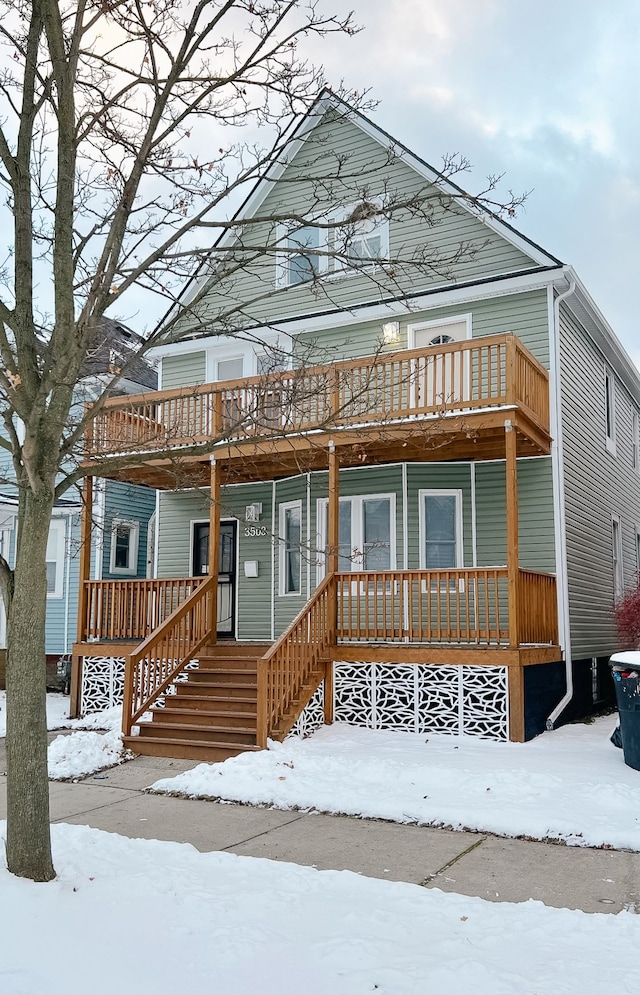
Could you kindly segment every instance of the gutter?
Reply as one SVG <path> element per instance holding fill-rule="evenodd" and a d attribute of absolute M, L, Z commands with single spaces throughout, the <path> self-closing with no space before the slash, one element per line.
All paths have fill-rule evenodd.
<path fill-rule="evenodd" d="M 553 321 L 552 325 L 553 347 L 550 351 L 550 363 L 554 384 L 554 402 L 551 407 L 552 425 L 552 470 L 554 493 L 555 515 L 556 572 L 558 588 L 558 612 L 561 643 L 564 649 L 566 689 L 565 694 L 546 719 L 546 730 L 553 730 L 558 719 L 571 700 L 574 692 L 573 682 L 568 583 L 566 539 L 566 515 L 563 458 L 560 332 L 560 303 L 575 293 L 576 280 L 571 278 L 568 289 L 556 297 L 553 303 Z"/>

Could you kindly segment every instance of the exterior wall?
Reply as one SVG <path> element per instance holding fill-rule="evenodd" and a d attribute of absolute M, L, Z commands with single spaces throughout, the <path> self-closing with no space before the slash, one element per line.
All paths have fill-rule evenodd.
<path fill-rule="evenodd" d="M 561 306 L 560 326 L 562 410 L 565 488 L 567 560 L 572 649 L 574 659 L 608 655 L 617 648 L 613 611 L 614 597 L 612 539 L 612 515 L 618 515 L 621 521 L 625 588 L 635 584 L 637 571 L 635 534 L 640 528 L 640 477 L 632 465 L 632 417 L 635 407 L 619 378 L 615 377 L 616 456 L 611 456 L 606 447 L 605 396 L 605 360 L 565 304 Z"/>
<path fill-rule="evenodd" d="M 206 354 L 204 350 L 198 349 L 192 352 L 177 356 L 169 356 L 163 357 L 161 367 L 161 377 L 162 389 L 170 389 L 185 386 L 192 386 L 206 382 Z"/>
<path fill-rule="evenodd" d="M 153 489 L 112 481 L 107 481 L 105 491 L 105 502 L 102 571 L 102 579 L 124 579 L 123 573 L 110 573 L 112 533 L 113 519 L 139 523 L 138 553 L 136 571 L 128 576 L 146 577 L 147 568 L 147 551 L 148 523 L 155 510 L 156 495 Z"/>
<path fill-rule="evenodd" d="M 229 262 L 241 263 L 241 271 L 225 279 L 221 274 L 197 313 L 203 327 L 229 315 L 242 302 L 242 320 L 247 324 L 259 324 L 283 317 L 311 313 L 325 308 L 342 309 L 389 294 L 395 296 L 426 287 L 526 269 L 536 265 L 532 259 L 460 206 L 450 205 L 447 211 L 440 204 L 436 190 L 417 172 L 350 121 L 329 116 L 315 129 L 286 171 L 286 183 L 275 184 L 258 211 L 259 219 L 301 213 L 318 218 L 357 202 L 366 188 L 368 197 L 385 196 L 387 202 L 421 198 L 433 208 L 430 222 L 408 210 L 397 209 L 390 224 L 390 256 L 400 261 L 393 273 L 349 274 L 316 284 L 276 289 L 275 226 L 267 220 L 250 226 Z M 415 263 L 417 249 L 437 250 L 433 268 Z M 462 244 L 471 248 L 457 260 L 452 260 Z M 193 317 L 185 317 L 183 328 L 193 324 Z M 314 183 L 313 176 L 322 175 L 322 183 Z M 261 251 L 268 244 L 270 252 Z"/>
<path fill-rule="evenodd" d="M 69 515 L 58 515 L 54 513 L 52 520 L 65 522 L 65 554 L 63 565 L 62 593 L 58 598 L 50 594 L 47 599 L 46 630 L 46 654 L 51 655 L 62 655 L 71 651 L 71 646 L 76 637 L 79 582 L 80 515 L 77 511 Z"/>

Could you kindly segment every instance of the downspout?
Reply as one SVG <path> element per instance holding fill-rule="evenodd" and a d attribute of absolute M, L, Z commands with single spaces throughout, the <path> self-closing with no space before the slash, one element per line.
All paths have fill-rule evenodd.
<path fill-rule="evenodd" d="M 553 308 L 553 348 L 550 353 L 550 362 L 553 381 L 553 401 L 551 409 L 552 453 L 552 470 L 555 510 L 556 571 L 558 590 L 559 627 L 565 656 L 565 670 L 566 692 L 546 720 L 546 730 L 553 730 L 559 717 L 572 699 L 574 690 L 573 683 L 568 583 L 566 535 L 566 514 L 563 461 L 561 377 L 560 324 L 560 303 L 574 293 L 576 284 L 573 278 L 567 290 L 555 298 Z"/>

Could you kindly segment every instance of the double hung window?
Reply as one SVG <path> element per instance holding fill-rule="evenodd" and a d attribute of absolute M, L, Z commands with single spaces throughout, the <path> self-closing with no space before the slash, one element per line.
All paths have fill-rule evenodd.
<path fill-rule="evenodd" d="M 605 369 L 605 420 L 606 442 L 606 448 L 612 455 L 616 456 L 616 428 L 615 405 L 615 380 L 613 374 L 610 370 Z"/>
<path fill-rule="evenodd" d="M 123 574 L 135 574 L 137 570 L 138 547 L 139 537 L 139 522 L 115 520 L 112 522 L 111 535 L 110 564 L 110 573 Z"/>
<path fill-rule="evenodd" d="M 339 535 L 338 568 L 339 572 L 364 571 L 383 571 L 395 568 L 395 494 L 340 498 L 339 506 Z M 317 507 L 320 556 L 318 566 L 318 582 L 325 575 L 328 550 L 328 499 L 320 499 Z"/>
<path fill-rule="evenodd" d="M 301 594 L 302 526 L 302 505 L 300 501 L 280 504 L 280 555 L 279 559 L 280 573 L 280 595 Z"/>
<path fill-rule="evenodd" d="M 53 520 L 50 525 L 46 554 L 46 566 L 47 598 L 61 598 L 63 594 L 64 562 L 65 548 L 65 520 Z"/>
<path fill-rule="evenodd" d="M 433 571 L 444 571 L 457 569 L 463 567 L 462 514 L 462 498 L 460 490 L 421 490 L 419 494 L 420 506 L 421 568 Z"/>

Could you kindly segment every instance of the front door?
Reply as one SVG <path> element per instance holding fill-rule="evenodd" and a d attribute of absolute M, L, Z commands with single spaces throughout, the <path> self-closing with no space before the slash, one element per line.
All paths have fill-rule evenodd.
<path fill-rule="evenodd" d="M 220 522 L 220 547 L 218 571 L 218 624 L 217 637 L 222 638 L 233 638 L 235 634 L 235 612 L 237 567 L 236 562 L 237 521 Z M 209 522 L 202 522 L 194 524 L 193 553 L 193 576 L 207 575 L 209 571 Z"/>

